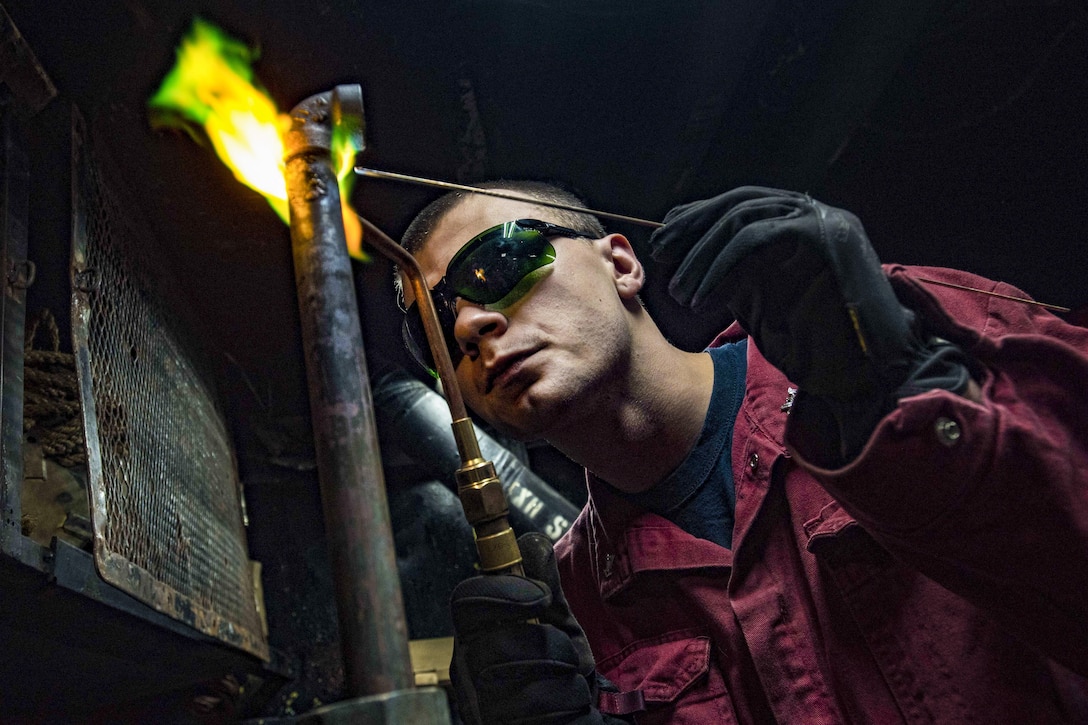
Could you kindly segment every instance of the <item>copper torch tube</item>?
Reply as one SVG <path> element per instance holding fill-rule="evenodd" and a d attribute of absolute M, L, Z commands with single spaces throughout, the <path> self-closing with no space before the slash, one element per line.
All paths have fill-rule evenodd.
<path fill-rule="evenodd" d="M 428 343 L 454 421 L 467 417 L 467 412 L 456 380 L 454 367 L 443 340 L 443 335 L 425 277 L 415 258 L 382 230 L 364 217 L 357 216 L 364 229 L 364 241 L 398 265 L 408 278 L 419 307 Z"/>
<path fill-rule="evenodd" d="M 451 414 L 453 433 L 462 464 L 456 473 L 458 492 L 467 519 L 473 528 L 482 571 L 486 573 L 505 573 L 522 574 L 521 558 L 516 539 L 507 519 L 508 507 L 502 487 L 492 462 L 483 459 L 472 422 L 467 413 L 456 378 L 455 370 L 446 347 L 425 276 L 415 259 L 395 241 L 367 219 L 360 216 L 365 242 L 398 265 L 408 279 L 419 307 L 429 345 Z"/>

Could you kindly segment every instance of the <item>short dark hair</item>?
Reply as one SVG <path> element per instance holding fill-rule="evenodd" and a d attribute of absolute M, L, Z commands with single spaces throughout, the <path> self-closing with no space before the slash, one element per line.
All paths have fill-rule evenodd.
<path fill-rule="evenodd" d="M 406 251 L 413 255 L 423 247 L 427 239 L 445 215 L 475 193 L 467 191 L 452 191 L 431 202 L 412 221 L 402 236 L 401 245 Z M 509 191 L 529 197 L 529 203 L 533 200 L 556 203 L 581 208 L 587 208 L 585 201 L 576 193 L 556 183 L 527 180 L 495 180 L 474 185 L 483 189 Z M 596 239 L 605 236 L 606 232 L 598 218 L 592 214 L 560 209 L 551 209 L 548 221 L 592 234 Z M 398 267 L 394 267 L 394 283 L 399 300 L 403 301 L 403 289 Z"/>
<path fill-rule="evenodd" d="M 426 240 L 444 216 L 474 193 L 465 191 L 453 191 L 433 201 L 416 216 L 403 235 L 401 244 L 408 252 L 413 254 L 423 247 Z M 474 185 L 483 189 L 509 191 L 529 197 L 533 200 L 557 203 L 586 209 L 586 203 L 579 195 L 555 183 L 524 180 L 497 180 Z M 593 214 L 557 209 L 553 209 L 554 218 L 549 220 L 571 228 L 592 233 L 598 238 L 605 236 L 606 232 L 600 221 Z"/>

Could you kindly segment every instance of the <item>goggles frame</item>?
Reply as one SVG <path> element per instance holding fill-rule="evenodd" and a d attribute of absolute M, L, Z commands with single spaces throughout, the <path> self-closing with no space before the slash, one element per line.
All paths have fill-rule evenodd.
<path fill-rule="evenodd" d="M 596 235 L 540 220 L 523 218 L 490 227 L 466 242 L 451 259 L 444 276 L 430 291 L 446 345 L 454 366 L 459 364 L 464 355 L 454 335 L 458 298 L 481 305 L 495 304 L 510 296 L 530 274 L 553 263 L 556 251 L 548 240 L 554 237 L 594 239 Z M 413 303 L 406 308 L 402 331 L 403 340 L 411 356 L 433 377 L 436 373 L 417 304 Z M 529 286 L 519 296 L 528 291 Z"/>

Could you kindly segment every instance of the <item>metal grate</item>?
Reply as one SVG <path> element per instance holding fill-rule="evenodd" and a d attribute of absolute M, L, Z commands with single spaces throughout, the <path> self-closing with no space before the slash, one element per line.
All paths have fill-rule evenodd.
<path fill-rule="evenodd" d="M 151 276 L 153 240 L 135 221 L 135 210 L 121 205 L 97 162 L 78 117 L 73 127 L 73 334 L 86 430 L 95 560 L 103 578 L 161 611 L 202 631 L 267 660 L 268 646 L 262 628 L 245 536 L 240 488 L 230 438 L 214 394 L 182 332 L 184 327 L 161 301 L 167 280 Z"/>

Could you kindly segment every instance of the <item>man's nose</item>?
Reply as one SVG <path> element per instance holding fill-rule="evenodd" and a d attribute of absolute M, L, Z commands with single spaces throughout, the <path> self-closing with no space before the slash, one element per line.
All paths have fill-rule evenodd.
<path fill-rule="evenodd" d="M 508 325 L 508 319 L 501 312 L 488 309 L 478 304 L 461 301 L 458 304 L 457 315 L 454 327 L 454 333 L 460 347 L 467 356 L 474 360 L 479 356 L 481 343 L 485 338 L 499 336 L 505 333 Z"/>

